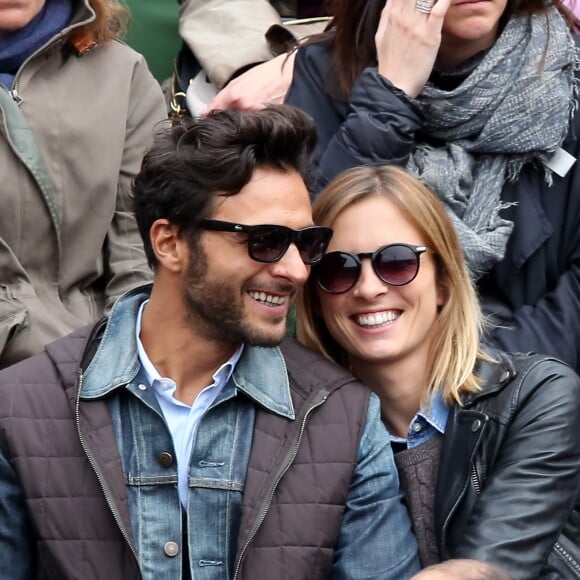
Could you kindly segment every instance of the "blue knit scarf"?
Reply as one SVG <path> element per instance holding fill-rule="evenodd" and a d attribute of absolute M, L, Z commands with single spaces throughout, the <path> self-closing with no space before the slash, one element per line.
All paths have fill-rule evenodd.
<path fill-rule="evenodd" d="M 69 24 L 72 14 L 72 0 L 47 0 L 42 10 L 32 21 L 22 28 L 6 34 L 0 38 L 0 83 L 10 89 L 14 81 L 15 76 L 19 68 L 27 58 L 40 48 Z"/>

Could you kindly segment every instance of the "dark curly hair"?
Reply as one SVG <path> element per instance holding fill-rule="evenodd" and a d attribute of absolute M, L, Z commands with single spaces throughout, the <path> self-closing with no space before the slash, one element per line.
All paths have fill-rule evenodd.
<path fill-rule="evenodd" d="M 177 226 L 182 234 L 193 240 L 199 232 L 197 226 L 199 220 L 208 217 L 217 195 L 228 196 L 238 193 L 251 179 L 256 168 L 270 168 L 282 171 L 297 171 L 308 184 L 310 177 L 311 154 L 317 141 L 313 120 L 300 110 L 286 105 L 276 105 L 257 111 L 217 111 L 198 119 L 186 119 L 159 133 L 152 147 L 144 158 L 141 169 L 133 183 L 133 202 L 135 215 L 149 264 L 154 267 L 157 261 L 152 248 L 149 236 L 151 226 L 158 219 L 165 218 Z"/>

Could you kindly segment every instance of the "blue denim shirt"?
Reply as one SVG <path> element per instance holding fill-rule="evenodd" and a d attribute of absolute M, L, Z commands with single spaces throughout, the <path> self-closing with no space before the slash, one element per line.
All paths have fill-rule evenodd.
<path fill-rule="evenodd" d="M 144 580 L 182 580 L 182 510 L 177 488 L 178 476 L 173 443 L 155 394 L 147 383 L 137 355 L 135 332 L 135 321 L 140 303 L 148 297 L 148 290 L 130 292 L 116 303 L 99 347 L 84 376 L 81 392 L 81 400 L 107 399 L 126 479 L 135 547 Z M 189 470 L 189 494 L 186 513 L 188 546 L 192 577 L 196 580 L 232 579 L 245 478 L 252 440 L 256 404 L 292 420 L 295 416 L 284 359 L 278 348 L 246 347 L 229 382 L 201 419 L 192 447 Z M 358 461 L 350 487 L 332 573 L 333 579 L 369 579 L 404 580 L 419 570 L 417 546 L 399 489 L 399 482 L 387 433 L 381 422 L 378 400 L 373 396 L 370 403 L 367 420 L 359 446 Z M 13 514 L 0 524 L 19 531 L 25 518 L 18 494 L 13 493 L 18 483 L 8 461 L 0 455 L 0 495 L 6 514 Z M 2 496 L 3 487 L 11 496 Z M 14 495 L 13 506 L 6 505 Z"/>

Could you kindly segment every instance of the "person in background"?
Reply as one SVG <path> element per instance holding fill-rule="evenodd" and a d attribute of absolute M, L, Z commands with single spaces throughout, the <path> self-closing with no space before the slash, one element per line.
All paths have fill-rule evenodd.
<path fill-rule="evenodd" d="M 122 293 L 152 278 L 129 202 L 130 188 L 147 147 L 151 144 L 155 126 L 166 117 L 163 98 L 142 57 L 114 38 L 122 30 L 125 12 L 121 6 L 108 0 L 21 0 L 17 3 L 0 0 L 0 333 L 0 368 L 40 351 L 44 345 L 101 316 Z"/>
<path fill-rule="evenodd" d="M 485 562 L 463 559 L 461 560 L 450 560 L 444 563 L 432 566 L 423 570 L 412 578 L 412 580 L 515 580 L 514 577 L 496 567 Z"/>
<path fill-rule="evenodd" d="M 311 205 L 304 178 L 315 139 L 314 125 L 302 112 L 281 106 L 257 112 L 219 112 L 197 120 L 186 120 L 161 133 L 144 160 L 134 186 L 135 213 L 149 262 L 155 270 L 153 285 L 137 288 L 117 301 L 109 317 L 46 347 L 44 353 L 0 372 L 0 578 L 8 580 L 92 578 L 102 580 L 293 579 L 403 580 L 419 571 L 416 542 L 403 501 L 387 433 L 380 420 L 378 399 L 348 373 L 290 340 L 279 346 L 286 334 L 286 319 L 295 295 L 327 247 L 332 231 L 313 225 Z"/>
<path fill-rule="evenodd" d="M 179 31 L 185 43 L 177 61 L 181 90 L 188 93 L 188 105 L 192 115 L 217 109 L 253 109 L 276 103 L 282 103 L 291 79 L 294 57 L 294 48 L 302 38 L 323 31 L 328 23 L 324 0 L 181 0 Z M 196 77 L 201 68 L 204 73 Z"/>
<path fill-rule="evenodd" d="M 343 365 L 380 397 L 383 420 L 388 430 L 419 544 L 422 566 L 453 558 L 480 560 L 498 566 L 520 580 L 570 578 L 580 565 L 580 430 L 580 378 L 566 365 L 554 358 L 531 354 L 511 354 L 481 346 L 482 313 L 462 255 L 459 238 L 438 197 L 398 166 L 372 166 L 351 168 L 332 181 L 313 204 L 313 222 L 334 230 L 326 255 L 317 263 L 297 303 L 297 336 L 304 345 Z"/>
<path fill-rule="evenodd" d="M 335 28 L 323 42 L 299 49 L 287 102 L 303 109 L 315 119 L 318 133 L 316 192 L 344 169 L 363 164 L 394 163 L 408 168 L 439 196 L 454 221 L 472 277 L 476 280 L 485 313 L 496 321 L 485 340 L 503 350 L 540 352 L 559 357 L 578 371 L 580 364 L 580 170 L 576 160 L 580 154 L 580 115 L 576 114 L 578 53 L 571 30 L 579 23 L 558 0 L 492 0 L 476 3 L 459 0 L 387 0 L 337 0 L 332 7 Z"/>

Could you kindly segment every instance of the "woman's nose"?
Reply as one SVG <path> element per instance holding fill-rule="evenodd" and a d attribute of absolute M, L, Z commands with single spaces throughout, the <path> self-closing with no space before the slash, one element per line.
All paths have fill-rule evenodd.
<path fill-rule="evenodd" d="M 361 270 L 359 279 L 354 289 L 355 295 L 365 298 L 373 298 L 389 291 L 389 285 L 378 277 L 372 266 L 371 260 L 364 258 L 361 263 Z"/>

